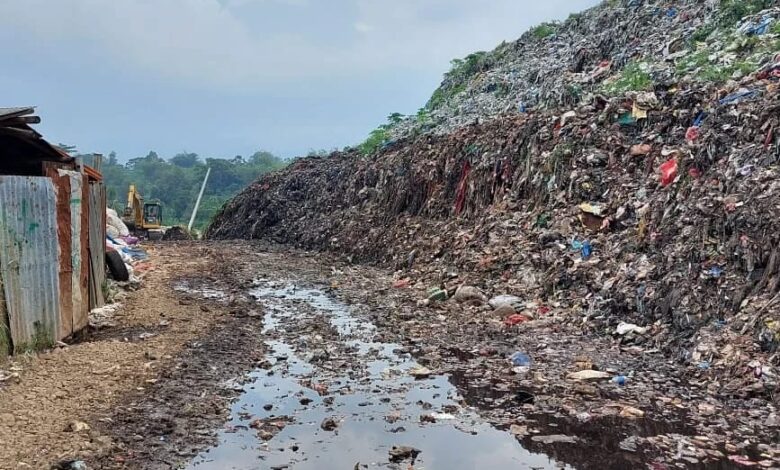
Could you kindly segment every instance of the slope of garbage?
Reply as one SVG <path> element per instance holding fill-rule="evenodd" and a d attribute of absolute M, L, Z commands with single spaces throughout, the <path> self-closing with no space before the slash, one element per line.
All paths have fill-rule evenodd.
<path fill-rule="evenodd" d="M 262 177 L 225 206 L 205 233 L 209 239 L 267 239 L 304 248 L 338 252 L 354 261 L 386 264 L 397 269 L 398 284 L 431 289 L 420 300 L 420 308 L 449 301 L 459 286 L 470 285 L 480 293 L 468 300 L 482 303 L 484 312 L 501 318 L 508 325 L 541 319 L 578 326 L 584 333 L 612 335 L 622 343 L 665 352 L 671 361 L 708 373 L 712 392 L 719 396 L 776 400 L 780 334 L 780 240 L 778 162 L 780 158 L 780 53 L 779 9 L 774 6 L 728 25 L 723 19 L 730 2 L 631 2 L 609 2 L 555 27 L 560 31 L 531 45 L 528 33 L 517 44 L 536 53 L 538 64 L 525 52 L 520 63 L 506 63 L 521 76 L 535 70 L 535 79 L 517 81 L 517 90 L 499 103 L 514 105 L 515 111 L 495 117 L 486 94 L 467 87 L 456 118 L 442 115 L 447 124 L 424 132 L 404 132 L 375 155 L 365 156 L 354 150 L 298 160 L 283 171 Z M 589 92 L 567 97 L 555 94 L 565 86 L 558 81 L 590 70 Z M 586 54 L 579 72 L 564 72 L 582 40 L 570 39 L 576 33 L 600 47 Z M 515 106 L 533 94 L 547 106 Z M 502 75 L 502 66 L 488 64 L 480 76 Z M 488 306 L 487 298 L 511 294 L 513 301 Z M 653 64 L 634 60 L 647 55 L 659 59 Z M 598 62 L 606 73 L 587 67 Z M 465 123 L 469 113 L 483 118 Z M 567 59 L 556 60 L 553 50 Z"/>
<path fill-rule="evenodd" d="M 651 90 L 653 85 L 673 86 L 682 83 L 721 83 L 741 79 L 766 63 L 777 50 L 776 35 L 779 3 L 775 0 L 682 0 L 672 1 L 634 0 L 612 0 L 570 17 L 564 22 L 545 23 L 529 30 L 516 41 L 502 44 L 490 52 L 478 52 L 453 62 L 442 83 L 425 106 L 418 113 L 390 126 L 387 133 L 392 140 L 427 132 L 446 133 L 477 122 L 502 116 L 515 116 L 531 109 L 569 108 L 600 95 L 614 96 L 629 90 Z"/>

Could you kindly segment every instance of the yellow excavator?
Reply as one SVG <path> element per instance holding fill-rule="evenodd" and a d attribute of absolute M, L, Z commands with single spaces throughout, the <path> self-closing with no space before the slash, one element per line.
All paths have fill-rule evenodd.
<path fill-rule="evenodd" d="M 158 202 L 152 202 L 144 203 L 143 197 L 137 190 L 134 184 L 129 186 L 127 205 L 122 216 L 123 221 L 132 232 L 144 235 L 151 239 L 158 239 L 162 237 L 162 231 L 161 229 L 163 221 L 162 214 L 162 205 Z"/>

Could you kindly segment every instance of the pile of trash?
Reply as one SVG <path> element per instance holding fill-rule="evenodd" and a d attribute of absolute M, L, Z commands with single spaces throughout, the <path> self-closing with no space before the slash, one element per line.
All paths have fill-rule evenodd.
<path fill-rule="evenodd" d="M 777 36 L 780 31 L 780 6 L 776 0 L 750 0 L 742 2 L 733 0 L 621 0 L 608 1 L 559 23 L 546 23 L 531 29 L 516 41 L 502 44 L 492 51 L 475 53 L 462 60 L 456 61 L 427 105 L 417 114 L 390 126 L 390 141 L 427 132 L 446 134 L 465 126 L 501 116 L 513 116 L 533 110 L 573 107 L 598 95 L 615 96 L 629 89 L 649 91 L 655 85 L 675 85 L 680 82 L 697 83 L 724 83 L 729 80 L 739 80 L 770 60 L 778 49 Z"/>
<path fill-rule="evenodd" d="M 568 323 L 599 334 L 612 334 L 622 342 L 665 351 L 678 361 L 725 375 L 739 371 L 751 385 L 777 387 L 774 367 L 780 363 L 780 220 L 773 216 L 780 205 L 780 57 L 775 50 L 723 80 L 691 80 L 688 75 L 639 74 L 651 84 L 627 82 L 607 93 L 591 93 L 547 107 L 531 107 L 496 118 L 476 107 L 481 122 L 400 138 L 369 158 L 354 150 L 298 160 L 283 171 L 263 176 L 223 208 L 205 234 L 209 239 L 264 238 L 309 249 L 332 250 L 359 262 L 375 262 L 396 267 L 400 283 L 408 278 L 432 286 L 428 302 L 443 302 L 465 278 L 486 296 L 511 295 L 521 300 L 503 311 L 507 321 L 524 321 L 516 316 L 554 310 Z M 585 13 L 578 21 L 616 17 L 631 11 L 624 19 L 612 18 L 628 28 L 625 43 L 649 54 L 657 41 L 674 39 L 674 31 L 701 28 L 721 14 L 710 2 L 645 2 L 632 0 L 617 7 L 603 6 Z M 582 69 L 597 57 L 612 57 L 612 64 L 630 60 L 593 35 L 597 50 L 584 56 Z M 543 98 L 561 70 L 538 66 L 534 83 Z M 752 51 L 761 51 L 765 41 L 780 41 L 772 29 L 766 28 L 751 38 Z M 778 17 L 777 9 L 744 19 L 731 29 L 737 34 L 758 20 Z M 663 3 L 663 18 L 639 23 L 635 15 L 650 15 Z M 725 33 L 714 30 L 704 38 L 705 47 L 715 44 Z M 534 66 L 517 65 L 514 70 L 532 70 Z M 585 34 L 591 26 L 572 29 Z M 550 36 L 550 49 L 560 39 Z"/>
<path fill-rule="evenodd" d="M 135 272 L 147 269 L 148 253 L 139 246 L 140 239 L 130 234 L 129 229 L 113 209 L 107 208 L 106 213 L 106 262 L 109 273 L 115 281 L 137 284 L 139 279 Z"/>

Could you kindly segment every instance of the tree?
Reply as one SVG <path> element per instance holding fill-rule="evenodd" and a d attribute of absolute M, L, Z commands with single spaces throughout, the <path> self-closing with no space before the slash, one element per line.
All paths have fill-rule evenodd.
<path fill-rule="evenodd" d="M 191 168 L 195 166 L 200 163 L 198 155 L 194 153 L 180 153 L 170 159 L 170 161 L 172 164 L 181 168 Z"/>
<path fill-rule="evenodd" d="M 166 161 L 153 151 L 145 156 L 131 159 L 123 166 L 119 161 L 119 157 L 113 151 L 104 162 L 103 173 L 107 187 L 108 205 L 121 213 L 124 208 L 129 184 L 134 184 L 146 200 L 158 200 L 163 204 L 164 224 L 169 225 L 187 224 L 208 166 L 212 171 L 199 214 L 196 220 L 196 227 L 201 229 L 205 228 L 213 214 L 228 200 L 262 174 L 283 167 L 287 162 L 266 151 L 257 151 L 248 161 L 238 155 L 232 159 L 207 158 L 204 163 L 196 153 L 180 153 Z"/>

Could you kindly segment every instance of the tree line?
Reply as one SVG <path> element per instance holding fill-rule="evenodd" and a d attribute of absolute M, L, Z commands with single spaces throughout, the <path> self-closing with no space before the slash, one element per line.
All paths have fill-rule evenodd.
<path fill-rule="evenodd" d="M 126 205 L 129 185 L 134 184 L 146 202 L 159 201 L 163 208 L 164 225 L 186 225 L 190 217 L 207 168 L 212 168 L 194 227 L 202 231 L 221 207 L 231 198 L 261 175 L 285 167 L 287 161 L 266 151 L 259 151 L 248 158 L 237 156 L 232 159 L 210 158 L 203 159 L 195 153 L 180 153 L 166 161 L 153 151 L 144 157 L 130 159 L 126 164 L 120 163 L 114 151 L 103 160 L 102 171 L 107 189 L 107 204 L 121 215 Z"/>

